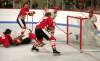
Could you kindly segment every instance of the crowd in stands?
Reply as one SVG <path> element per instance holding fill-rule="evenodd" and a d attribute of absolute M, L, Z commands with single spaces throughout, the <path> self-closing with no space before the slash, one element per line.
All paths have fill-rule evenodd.
<path fill-rule="evenodd" d="M 0 0 L 0 9 L 4 8 L 8 8 L 19 9 L 24 3 L 29 2 L 30 3 L 30 7 L 33 9 L 41 9 L 45 6 L 48 6 L 48 8 L 52 8 L 56 5 L 58 5 L 60 9 L 65 10 L 78 10 L 76 9 L 85 10 L 86 8 L 86 11 L 88 7 L 92 7 L 96 9 L 98 9 L 100 6 L 100 0 L 42 0 L 44 1 L 38 0 Z"/>

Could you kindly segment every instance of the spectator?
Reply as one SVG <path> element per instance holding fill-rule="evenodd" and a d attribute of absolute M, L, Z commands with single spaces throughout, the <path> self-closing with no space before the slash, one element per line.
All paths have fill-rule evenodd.
<path fill-rule="evenodd" d="M 67 1 L 65 0 L 64 4 L 65 2 L 65 9 L 72 10 L 75 8 L 76 8 L 74 3 L 73 0 L 69 0 Z"/>
<path fill-rule="evenodd" d="M 38 8 L 38 4 L 36 0 L 33 0 L 32 7 L 33 9 L 37 9 Z"/>
<path fill-rule="evenodd" d="M 13 8 L 17 8 L 17 9 L 21 7 L 21 3 L 20 5 L 21 1 L 17 0 L 13 0 Z"/>
<path fill-rule="evenodd" d="M 13 8 L 13 6 L 11 2 L 7 0 L 4 0 L 2 3 L 3 8 Z"/>
<path fill-rule="evenodd" d="M 2 6 L 3 0 L 0 0 L 0 8 L 4 7 Z"/>
<path fill-rule="evenodd" d="M 84 8 L 83 1 L 84 0 L 77 0 L 76 3 L 77 1 L 76 6 L 78 9 L 83 9 Z"/>

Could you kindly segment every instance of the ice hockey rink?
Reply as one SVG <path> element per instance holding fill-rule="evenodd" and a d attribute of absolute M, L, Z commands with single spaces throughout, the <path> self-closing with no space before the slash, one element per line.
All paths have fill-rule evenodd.
<path fill-rule="evenodd" d="M 40 52 L 34 52 L 36 51 L 31 52 L 31 50 L 30 50 L 32 46 L 33 45 L 25 45 L 14 47 L 6 48 L 0 47 L 0 61 L 100 61 L 96 59 L 98 58 L 95 58 L 92 56 L 85 53 L 79 53 L 81 52 L 76 49 L 70 46 L 66 46 L 65 44 L 57 43 L 57 49 L 62 52 L 60 53 L 63 55 L 57 56 L 53 56 L 51 49 L 49 46 L 49 44 L 46 44 L 44 47 L 40 48 Z M 98 54 L 94 54 L 99 58 L 100 54 L 96 55 Z"/>
<path fill-rule="evenodd" d="M 65 40 L 64 35 L 62 31 L 57 28 L 56 29 L 56 33 L 55 35 L 57 40 L 56 42 L 57 50 L 61 52 L 61 55 L 59 56 L 53 56 L 52 50 L 50 46 L 49 41 L 45 41 L 47 40 L 43 41 L 47 44 L 45 46 L 41 47 L 39 47 L 40 52 L 39 50 L 39 52 L 33 51 L 31 51 L 32 45 L 33 44 L 22 45 L 16 46 L 12 46 L 8 48 L 1 47 L 3 46 L 1 44 L 0 47 L 0 61 L 99 61 L 100 51 L 96 52 L 85 52 L 81 53 L 79 49 L 73 47 L 66 44 L 66 38 Z M 9 27 L 7 27 L 12 29 L 13 25 L 14 26 L 17 26 L 17 24 L 9 24 L 9 25 Z M 3 26 L 4 24 L 1 25 L 0 23 L 0 28 L 3 30 L 6 28 L 1 28 L 1 26 Z M 14 31 L 14 34 L 18 34 L 17 33 Z M 18 27 L 17 30 L 21 29 Z M 13 29 L 15 30 L 16 30 L 16 27 Z M 28 25 L 30 28 L 31 26 L 30 24 L 30 26 Z M 60 26 L 58 27 L 62 27 L 64 26 Z M 8 25 L 6 25 L 4 26 L 8 26 Z"/>
<path fill-rule="evenodd" d="M 59 56 L 53 56 L 52 49 L 51 49 L 49 41 L 44 40 L 44 41 L 46 44 L 45 46 L 41 47 L 39 47 L 39 52 L 33 51 L 31 51 L 32 45 L 33 44 L 22 45 L 16 46 L 12 46 L 9 48 L 5 48 L 1 46 L 3 45 L 0 45 L 0 61 L 100 61 L 100 51 L 92 52 L 88 51 L 84 52 L 80 52 L 80 50 L 72 46 L 66 44 L 66 37 L 65 33 L 58 28 L 59 27 L 64 30 L 66 30 L 66 26 L 61 24 L 58 24 L 56 28 L 55 36 L 57 40 L 56 39 L 56 44 L 57 50 L 61 52 L 61 55 Z M 1 19 L 0 28 L 0 32 L 2 32 L 7 28 L 9 28 L 13 30 L 12 32 L 12 36 L 17 37 L 14 35 L 18 33 L 19 32 L 20 32 L 21 29 L 20 28 L 16 22 L 9 22 L 9 21 L 5 23 L 4 20 L 3 22 Z M 32 26 L 32 24 L 30 23 L 28 23 L 27 26 L 30 30 Z M 56 18 L 57 19 L 61 20 L 62 19 Z M 35 27 L 35 23 L 33 26 L 34 26 L 33 28 Z M 4 18 L 5 22 L 6 20 L 5 19 L 7 18 Z M 9 18 L 11 18 L 10 15 Z M 4 17 L 0 18 L 2 19 Z M 4 13 L 3 15 L 5 15 Z M 58 23 L 60 23 L 59 21 Z M 59 18 L 59 15 L 58 16 Z"/>

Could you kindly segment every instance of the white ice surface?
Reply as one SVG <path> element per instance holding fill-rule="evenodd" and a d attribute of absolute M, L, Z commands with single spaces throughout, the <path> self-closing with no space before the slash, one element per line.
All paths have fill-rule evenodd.
<path fill-rule="evenodd" d="M 58 29 L 56 29 L 56 32 L 55 36 L 57 37 L 57 50 L 61 52 L 61 55 L 59 56 L 53 56 L 52 50 L 49 44 L 49 41 L 44 42 L 47 44 L 43 47 L 38 49 L 41 51 L 39 52 L 32 51 L 34 52 L 31 51 L 32 46 L 31 44 L 27 45 L 22 45 L 14 47 L 6 48 L 2 47 L 2 45 L 0 45 L 0 61 L 97 61 L 95 58 L 87 54 L 81 53 L 80 52 L 80 51 L 70 46 L 67 46 L 65 42 L 66 42 L 65 38 L 63 37 L 64 33 Z M 2 32 L 7 28 L 13 29 L 11 30 L 15 32 L 20 32 L 20 27 L 18 25 L 14 24 L 7 24 L 9 25 L 5 24 L 0 24 L 0 32 Z M 98 54 L 99 52 L 97 53 L 93 53 L 96 57 L 100 56 L 100 54 Z M 27 25 L 29 26 L 27 27 L 31 29 L 31 25 Z M 63 42 L 61 42 L 62 39 Z M 59 41 L 60 40 L 60 43 Z"/>

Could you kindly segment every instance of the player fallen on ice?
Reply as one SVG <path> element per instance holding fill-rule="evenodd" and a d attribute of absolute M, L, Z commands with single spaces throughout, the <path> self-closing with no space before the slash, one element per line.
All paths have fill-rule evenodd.
<path fill-rule="evenodd" d="M 32 41 L 36 38 L 34 33 L 32 33 L 32 30 L 28 29 L 26 29 L 24 33 L 25 34 L 21 34 L 15 38 L 14 39 L 16 45 L 28 44 L 32 43 Z"/>
<path fill-rule="evenodd" d="M 7 48 L 11 45 L 12 45 L 14 41 L 13 40 L 11 36 L 11 32 L 13 32 L 9 29 L 7 29 L 1 34 L 0 35 L 0 43 L 6 48 Z"/>
<path fill-rule="evenodd" d="M 50 41 L 50 44 L 52 48 L 54 54 L 60 55 L 60 52 L 56 50 L 56 46 L 55 42 L 56 40 L 53 34 L 55 33 L 53 32 L 52 31 L 54 27 L 53 23 L 53 19 L 51 17 L 51 13 L 49 12 L 47 12 L 43 18 L 42 21 L 36 24 L 35 33 L 37 40 L 39 43 L 43 43 L 43 38 L 45 38 L 45 39 Z M 39 50 L 36 45 L 33 45 L 32 50 L 34 50 L 39 51 Z"/>
<path fill-rule="evenodd" d="M 0 44 L 1 44 L 6 48 L 10 47 L 12 44 L 12 46 L 16 46 L 25 44 L 29 44 L 36 38 L 34 33 L 32 33 L 32 31 L 30 29 L 26 30 L 24 34 L 20 34 L 16 37 L 11 36 L 12 30 L 8 29 L 7 29 L 2 33 L 0 35 Z"/>

